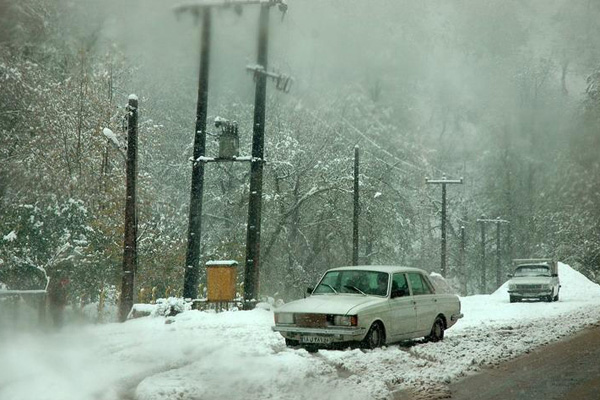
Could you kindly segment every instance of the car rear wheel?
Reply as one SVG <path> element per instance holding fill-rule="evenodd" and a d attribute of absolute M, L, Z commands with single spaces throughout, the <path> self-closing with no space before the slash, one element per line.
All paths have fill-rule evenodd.
<path fill-rule="evenodd" d="M 437 317 L 432 327 L 430 335 L 426 337 L 427 341 L 433 342 L 437 342 L 443 340 L 444 336 L 445 325 L 443 320 L 441 317 Z"/>
<path fill-rule="evenodd" d="M 289 347 L 297 347 L 299 345 L 299 341 L 298 340 L 288 339 L 286 337 L 285 342 L 286 346 Z"/>
<path fill-rule="evenodd" d="M 361 343 L 361 348 L 369 349 L 373 349 L 377 347 L 381 347 L 385 341 L 384 330 L 381 324 L 375 321 L 371 326 L 366 336 Z"/>
<path fill-rule="evenodd" d="M 555 301 L 559 301 L 559 294 L 557 293 L 553 300 Z"/>

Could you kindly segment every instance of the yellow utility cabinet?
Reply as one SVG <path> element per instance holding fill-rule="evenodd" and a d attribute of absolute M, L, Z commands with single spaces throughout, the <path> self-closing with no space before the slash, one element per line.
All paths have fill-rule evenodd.
<path fill-rule="evenodd" d="M 213 302 L 223 302 L 232 301 L 235 299 L 236 289 L 237 267 L 238 263 L 232 260 L 222 260 L 220 261 L 208 261 L 206 265 L 207 269 L 207 300 Z"/>

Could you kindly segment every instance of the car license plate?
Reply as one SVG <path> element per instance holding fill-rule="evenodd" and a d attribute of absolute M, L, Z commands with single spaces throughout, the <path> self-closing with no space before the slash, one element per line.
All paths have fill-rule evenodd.
<path fill-rule="evenodd" d="M 301 338 L 301 342 L 303 343 L 318 344 L 328 344 L 332 341 L 331 337 L 323 336 L 302 336 Z"/>

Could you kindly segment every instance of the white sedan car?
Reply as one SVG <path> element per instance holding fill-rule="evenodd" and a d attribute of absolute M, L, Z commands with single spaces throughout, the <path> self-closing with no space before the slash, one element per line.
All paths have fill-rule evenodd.
<path fill-rule="evenodd" d="M 274 314 L 275 324 L 272 329 L 282 334 L 288 346 L 302 346 L 313 351 L 320 347 L 344 347 L 350 345 L 358 345 L 364 348 L 373 348 L 403 340 L 423 337 L 432 341 L 443 340 L 445 330 L 454 325 L 462 316 L 459 298 L 451 294 L 437 294 L 425 271 L 415 268 L 392 266 L 356 266 L 331 269 L 325 273 L 314 290 L 309 289 L 310 296 L 304 299 L 293 301 L 276 309 Z"/>

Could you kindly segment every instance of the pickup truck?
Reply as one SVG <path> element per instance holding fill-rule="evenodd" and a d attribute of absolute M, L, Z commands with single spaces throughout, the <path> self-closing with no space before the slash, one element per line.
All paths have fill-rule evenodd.
<path fill-rule="evenodd" d="M 524 299 L 536 299 L 550 302 L 559 300 L 559 291 L 561 286 L 558 275 L 558 267 L 557 262 L 550 259 L 513 259 L 514 273 L 507 275 L 511 278 L 508 283 L 508 291 L 511 303 L 521 301 Z"/>

